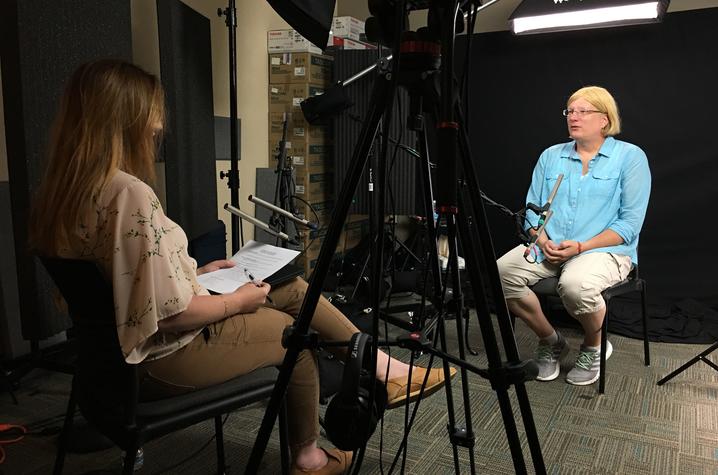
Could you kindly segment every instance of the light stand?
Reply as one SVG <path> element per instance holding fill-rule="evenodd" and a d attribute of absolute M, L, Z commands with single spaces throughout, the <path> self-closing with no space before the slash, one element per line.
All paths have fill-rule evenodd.
<path fill-rule="evenodd" d="M 226 10 L 218 9 L 218 16 L 225 16 L 225 22 L 228 29 L 229 47 L 230 121 L 230 172 L 220 171 L 220 179 L 227 178 L 227 184 L 230 190 L 230 204 L 239 210 L 239 191 L 240 183 L 238 165 L 237 106 L 237 84 L 236 61 L 236 29 L 237 25 L 235 0 L 229 0 Z M 241 220 L 237 215 L 233 214 L 231 218 L 232 255 L 234 255 L 244 243 L 244 239 Z"/>

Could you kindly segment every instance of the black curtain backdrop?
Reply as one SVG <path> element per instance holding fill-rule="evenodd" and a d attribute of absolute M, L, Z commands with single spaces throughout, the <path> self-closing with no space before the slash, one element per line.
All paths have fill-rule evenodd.
<path fill-rule="evenodd" d="M 652 339 L 667 341 L 714 341 L 718 336 L 718 280 L 712 264 L 716 258 L 716 221 L 714 217 L 718 191 L 718 8 L 668 14 L 662 24 L 517 37 L 508 32 L 473 35 L 471 49 L 471 85 L 469 115 L 469 134 L 482 188 L 492 198 L 518 211 L 523 205 L 531 174 L 540 153 L 548 146 L 569 140 L 562 111 L 570 94 L 582 86 L 597 85 L 607 88 L 616 98 L 621 113 L 623 132 L 616 138 L 639 145 L 648 155 L 653 181 L 648 213 L 640 236 L 639 259 L 641 276 L 647 281 Z M 517 244 L 512 221 L 490 208 L 488 212 L 498 256 Z M 617 311 L 610 330 L 630 334 L 640 331 L 636 313 L 628 307 Z M 465 51 L 465 36 L 456 40 L 459 54 Z"/>

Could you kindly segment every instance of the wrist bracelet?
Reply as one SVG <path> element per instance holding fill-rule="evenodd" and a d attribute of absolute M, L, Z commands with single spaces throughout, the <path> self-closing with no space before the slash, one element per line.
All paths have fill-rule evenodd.
<path fill-rule="evenodd" d="M 581 242 L 578 242 L 577 240 L 578 250 L 578 254 L 582 253 L 582 249 Z"/>

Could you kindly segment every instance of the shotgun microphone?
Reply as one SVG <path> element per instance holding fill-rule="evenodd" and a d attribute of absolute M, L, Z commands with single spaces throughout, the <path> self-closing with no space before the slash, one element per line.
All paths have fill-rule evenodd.
<path fill-rule="evenodd" d="M 233 214 L 252 223 L 254 225 L 272 235 L 290 243 L 290 244 L 297 245 L 297 241 L 291 238 L 287 234 L 275 230 L 265 223 L 246 213 L 235 207 L 225 203 L 224 209 Z"/>
<path fill-rule="evenodd" d="M 258 205 L 268 209 L 275 213 L 279 214 L 288 218 L 297 223 L 314 230 L 318 229 L 318 225 L 305 219 L 300 218 L 296 216 L 292 213 L 264 200 L 252 195 L 249 195 L 248 200 Z"/>
<path fill-rule="evenodd" d="M 524 252 L 524 257 L 529 256 L 534 249 L 538 240 L 545 230 L 546 226 L 553 214 L 553 212 L 550 208 L 559 188 L 564 176 L 563 174 L 559 174 L 556 182 L 550 193 L 546 203 L 540 208 L 536 209 L 530 206 L 526 206 L 539 214 L 538 228 L 532 237 L 527 248 Z"/>

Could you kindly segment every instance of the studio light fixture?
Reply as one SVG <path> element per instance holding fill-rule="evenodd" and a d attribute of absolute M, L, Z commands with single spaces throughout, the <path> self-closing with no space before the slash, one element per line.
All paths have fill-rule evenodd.
<path fill-rule="evenodd" d="M 516 35 L 585 29 L 661 22 L 671 0 L 646 1 L 642 0 L 523 0 L 510 17 L 513 31 Z"/>

